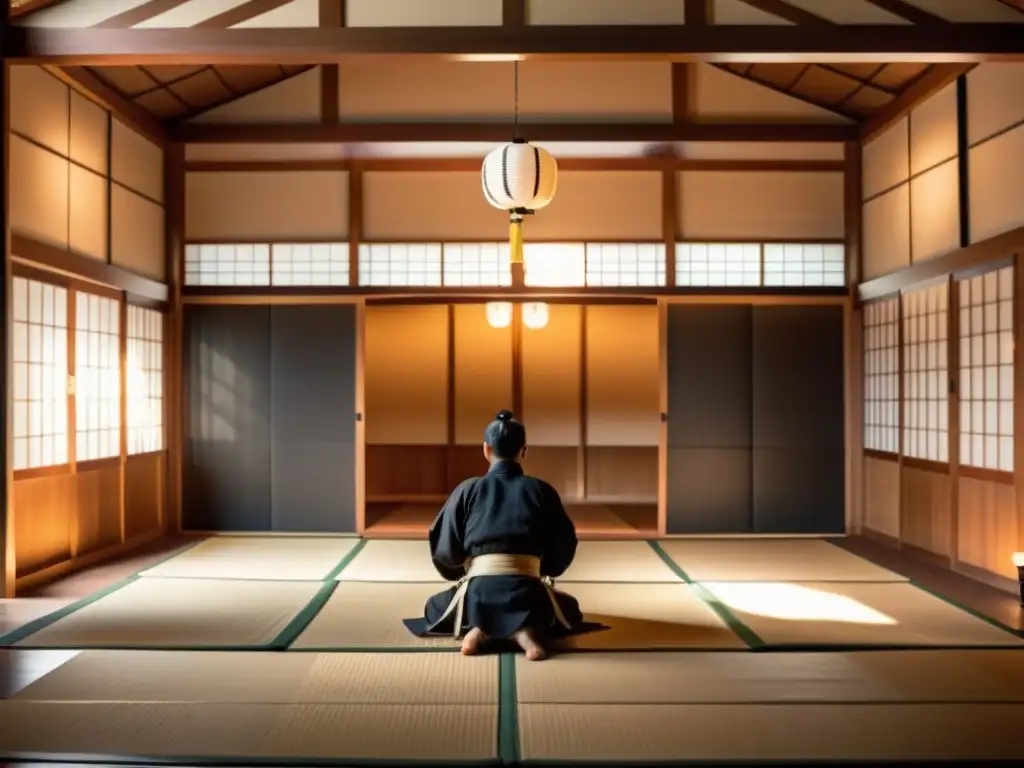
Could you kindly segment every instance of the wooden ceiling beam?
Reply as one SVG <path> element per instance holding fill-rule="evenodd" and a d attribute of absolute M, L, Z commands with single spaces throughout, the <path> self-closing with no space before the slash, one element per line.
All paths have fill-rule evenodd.
<path fill-rule="evenodd" d="M 127 99 L 83 67 L 58 67 L 44 64 L 45 69 L 77 92 L 108 110 L 130 127 L 154 142 L 162 146 L 166 144 L 168 136 L 161 122 L 150 113 Z"/>
<path fill-rule="evenodd" d="M 1024 60 L 1024 37 L 1015 24 L 855 25 L 817 25 L 812 35 L 802 26 L 728 25 L 696 26 L 567 26 L 395 28 L 73 29 L 10 26 L 5 32 L 4 49 L 15 63 L 52 63 L 68 65 L 167 64 L 190 65 L 275 63 L 282 64 L 335 63 L 352 54 L 427 54 L 462 60 L 505 58 L 598 59 L 624 58 L 669 61 L 818 63 L 883 62 L 968 62 Z"/>
<path fill-rule="evenodd" d="M 825 18 L 799 7 L 791 5 L 783 0 L 740 0 L 745 4 L 756 9 L 798 25 L 815 26 L 832 24 L 832 22 Z"/>
<path fill-rule="evenodd" d="M 498 142 L 510 140 L 512 126 L 501 123 L 360 123 L 338 124 L 234 124 L 184 123 L 172 127 L 171 134 L 175 140 L 187 143 L 377 143 Z M 854 124 L 784 123 L 714 123 L 690 122 L 683 124 L 662 123 L 622 124 L 521 124 L 521 131 L 529 140 L 555 142 L 651 143 L 693 141 L 744 142 L 839 142 L 858 139 L 860 127 Z"/>
<path fill-rule="evenodd" d="M 970 71 L 976 65 L 970 64 L 936 64 L 927 73 L 904 91 L 891 102 L 874 113 L 862 124 L 861 141 L 867 141 L 878 135 L 910 113 L 912 109 L 955 81 L 959 77 Z"/>
<path fill-rule="evenodd" d="M 947 20 L 909 3 L 904 0 L 865 0 L 871 4 L 879 8 L 914 24 L 924 25 L 933 24 L 950 24 Z"/>

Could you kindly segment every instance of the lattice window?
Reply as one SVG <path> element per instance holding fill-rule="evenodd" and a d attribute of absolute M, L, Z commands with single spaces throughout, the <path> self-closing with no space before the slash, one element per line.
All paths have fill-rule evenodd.
<path fill-rule="evenodd" d="M 910 457 L 942 462 L 948 462 L 948 388 L 947 329 L 948 285 L 944 282 L 934 286 L 907 293 L 903 298 L 904 348 L 904 393 L 903 454 Z"/>
<path fill-rule="evenodd" d="M 960 360 L 959 390 L 960 406 L 960 437 L 959 458 L 961 465 L 1010 472 L 1014 471 L 1014 409 L 1013 266 L 960 281 L 958 286 L 960 314 L 959 326 Z"/>
<path fill-rule="evenodd" d="M 559 244 L 545 243 L 527 243 L 524 247 L 524 285 L 532 287 L 581 287 L 586 285 L 586 246 L 582 243 Z"/>
<path fill-rule="evenodd" d="M 13 470 L 20 470 L 62 465 L 68 462 L 68 341 L 67 292 L 65 288 L 17 277 L 13 281 L 12 361 L 13 407 Z"/>
<path fill-rule="evenodd" d="M 426 244 L 364 244 L 359 246 L 359 282 L 360 286 L 383 287 L 400 287 L 407 286 L 430 287 L 442 285 L 442 247 L 440 243 Z"/>
<path fill-rule="evenodd" d="M 445 286 L 511 286 L 511 271 L 509 247 L 507 243 L 453 243 L 443 245 L 443 277 Z"/>
<path fill-rule="evenodd" d="M 76 306 L 75 360 L 76 430 L 76 460 L 80 462 L 111 457 L 120 456 L 120 431 L 121 425 L 120 402 L 120 306 L 116 300 L 79 291 L 75 296 Z"/>
<path fill-rule="evenodd" d="M 765 244 L 764 249 L 764 285 L 776 287 L 843 287 L 845 283 L 845 247 L 840 244 Z"/>
<path fill-rule="evenodd" d="M 865 305 L 863 310 L 864 344 L 864 447 L 873 450 L 894 453 L 899 453 L 899 300 L 894 298 Z"/>
<path fill-rule="evenodd" d="M 164 448 L 163 416 L 163 314 L 153 310 L 129 305 L 127 312 L 127 369 L 126 373 L 127 435 L 127 450 L 130 455 L 159 451 Z"/>
<path fill-rule="evenodd" d="M 270 246 L 266 244 L 245 244 L 197 245 L 186 245 L 185 262 L 185 284 L 196 286 L 270 286 Z"/>
<path fill-rule="evenodd" d="M 666 285 L 666 250 L 664 244 L 637 244 L 621 243 L 595 244 L 591 243 L 586 245 L 586 285 L 591 286 L 616 287 L 657 287 Z"/>
<path fill-rule="evenodd" d="M 678 243 L 676 247 L 676 282 L 678 286 L 715 287 L 748 287 L 761 285 L 761 245 L 756 243 Z"/>
<path fill-rule="evenodd" d="M 295 244 L 278 243 L 271 246 L 270 262 L 272 267 L 271 276 L 271 284 L 277 286 L 348 286 L 350 282 L 349 248 L 347 243 Z"/>

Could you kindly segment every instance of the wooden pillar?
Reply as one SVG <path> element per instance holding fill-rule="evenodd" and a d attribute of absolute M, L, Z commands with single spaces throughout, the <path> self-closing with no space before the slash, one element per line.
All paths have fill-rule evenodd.
<path fill-rule="evenodd" d="M 8 343 L 12 313 L 9 298 L 12 294 L 11 287 L 10 236 L 9 223 L 7 218 L 10 180 L 8 157 L 9 135 L 9 92 L 10 80 L 9 65 L 0 46 L 0 114 L 2 118 L 2 151 L 0 155 L 0 171 L 3 175 L 3 183 L 0 187 L 0 227 L 3 239 L 3 278 L 0 299 L 0 303 L 4 308 L 5 316 L 0 335 L 0 344 L 3 350 L 3 374 L 0 378 L 0 389 L 3 401 L 3 414 L 0 418 L 3 429 L 2 453 L 3 457 L 2 518 L 0 522 L 0 535 L 4 536 L 0 550 L 0 597 L 14 597 L 16 572 L 15 564 L 13 505 L 13 479 L 10 423 L 8 417 L 12 410 L 10 382 L 11 355 Z M 0 17 L 0 39 L 4 36 L 8 24 L 10 9 L 9 3 L 4 2 Z"/>
<path fill-rule="evenodd" d="M 863 397 L 863 315 L 856 298 L 856 287 L 860 282 L 862 271 L 861 249 L 862 235 L 862 150 L 859 140 L 844 144 L 844 217 L 846 268 L 846 282 L 850 292 L 850 299 L 845 312 L 845 370 L 846 496 L 846 528 L 848 533 L 860 533 L 864 522 L 863 494 Z"/>
<path fill-rule="evenodd" d="M 186 366 L 183 333 L 182 287 L 184 276 L 185 155 L 183 143 L 172 143 L 165 148 L 165 202 L 166 274 L 170 288 L 169 305 L 164 325 L 164 423 L 166 490 L 161 521 L 162 530 L 181 531 L 181 516 L 183 501 L 183 469 L 188 411 L 186 391 Z"/>

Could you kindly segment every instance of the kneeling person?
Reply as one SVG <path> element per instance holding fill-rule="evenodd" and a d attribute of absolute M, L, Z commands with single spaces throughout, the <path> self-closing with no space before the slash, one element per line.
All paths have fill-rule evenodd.
<path fill-rule="evenodd" d="M 526 454 L 526 429 L 509 411 L 501 411 L 486 429 L 483 452 L 491 467 L 485 476 L 463 481 L 454 491 L 431 526 L 429 537 L 433 564 L 442 577 L 458 584 L 427 599 L 424 619 L 405 620 L 408 628 L 416 634 L 463 637 L 462 653 L 475 654 L 486 641 L 513 639 L 532 661 L 544 658 L 549 639 L 599 628 L 585 624 L 577 601 L 571 596 L 555 591 L 552 580 L 566 572 L 575 555 L 578 542 L 575 529 L 555 489 L 543 480 L 525 475 L 520 462 Z"/>

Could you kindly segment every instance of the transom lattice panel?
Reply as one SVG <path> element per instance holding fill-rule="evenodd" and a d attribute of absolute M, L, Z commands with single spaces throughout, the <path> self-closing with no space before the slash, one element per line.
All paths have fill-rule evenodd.
<path fill-rule="evenodd" d="M 443 277 L 442 264 L 442 247 L 440 243 L 395 243 L 391 244 L 360 244 L 359 249 L 359 286 L 390 287 L 419 286 L 425 287 L 441 286 Z"/>
<path fill-rule="evenodd" d="M 895 298 L 866 304 L 863 309 L 864 345 L 864 447 L 871 450 L 893 453 L 899 453 L 899 300 Z"/>
<path fill-rule="evenodd" d="M 13 281 L 12 322 L 12 364 L 13 406 L 12 415 L 13 451 L 12 463 L 14 471 L 61 465 L 68 462 L 69 433 L 68 404 L 68 292 L 65 288 L 16 276 Z"/>
<path fill-rule="evenodd" d="M 1014 267 L 1007 267 L 958 281 L 960 368 L 959 374 L 960 430 L 959 462 L 966 466 L 1010 472 L 1014 471 L 1014 373 L 1013 298 Z"/>
<path fill-rule="evenodd" d="M 586 285 L 598 287 L 660 287 L 666 285 L 666 249 L 663 243 L 587 243 L 586 248 Z"/>
<path fill-rule="evenodd" d="M 197 286 L 270 286 L 270 244 L 194 244 L 186 246 L 184 285 Z"/>
<path fill-rule="evenodd" d="M 676 247 L 676 277 L 678 286 L 709 287 L 727 286 L 752 287 L 761 285 L 761 245 L 757 243 L 678 243 Z"/>
<path fill-rule="evenodd" d="M 947 345 L 948 281 L 939 284 L 907 293 L 903 296 L 904 347 L 904 395 L 903 454 L 909 457 L 941 462 L 948 462 L 948 374 Z"/>
<path fill-rule="evenodd" d="M 842 287 L 845 283 L 845 247 L 840 244 L 765 244 L 764 249 L 764 286 L 775 287 Z"/>
<path fill-rule="evenodd" d="M 276 243 L 271 246 L 271 284 L 277 286 L 346 286 L 350 284 L 349 248 L 347 243 L 290 244 L 284 243 Z"/>
<path fill-rule="evenodd" d="M 443 283 L 447 286 L 510 286 L 512 281 L 511 276 L 510 251 L 508 243 L 444 243 L 443 248 Z"/>

